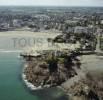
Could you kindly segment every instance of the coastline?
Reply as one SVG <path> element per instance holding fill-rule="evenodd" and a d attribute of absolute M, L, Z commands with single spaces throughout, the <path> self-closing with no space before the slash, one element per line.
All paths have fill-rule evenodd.
<path fill-rule="evenodd" d="M 70 78 L 66 81 L 64 82 L 60 85 L 54 86 L 61 89 L 64 91 L 67 90 L 66 89 L 67 87 L 67 89 L 71 87 L 70 86 L 71 86 L 75 83 L 85 78 L 85 73 L 81 71 L 83 70 L 76 68 L 74 68 L 77 73 L 77 75 L 75 75 L 75 76 Z M 26 77 L 26 73 L 25 72 L 26 68 L 30 66 L 29 64 L 28 66 L 29 62 L 27 60 L 24 64 L 24 65 L 22 73 L 22 78 L 24 82 L 24 83 L 26 86 L 28 88 L 33 91 L 36 90 L 38 90 L 46 88 L 50 88 L 52 86 L 48 85 L 44 85 L 42 88 L 42 85 L 41 85 L 37 87 L 30 82 L 28 80 Z M 69 82 L 69 85 L 68 84 Z M 64 90 L 64 89 L 65 89 L 65 90 Z"/>
<path fill-rule="evenodd" d="M 44 87 L 40 86 L 37 87 L 35 86 L 26 79 L 26 76 L 24 72 L 25 70 L 28 66 L 28 65 L 29 64 L 25 63 L 23 68 L 22 71 L 22 77 L 23 81 L 27 88 L 28 88 L 32 91 L 36 90 L 40 90 L 46 88 L 50 88 L 50 86 L 48 85 L 42 86 Z"/>
<path fill-rule="evenodd" d="M 76 69 L 76 70 L 78 74 L 64 82 L 60 85 L 55 86 L 54 88 L 57 88 L 61 90 L 61 92 L 62 90 L 65 95 L 67 99 L 68 100 L 71 98 L 73 98 L 73 95 L 71 91 L 68 90 L 72 88 L 71 87 L 75 85 L 76 84 L 77 84 L 82 81 L 82 80 L 86 78 L 85 73 L 82 72 L 80 68 L 80 70 Z M 42 87 L 41 85 L 37 87 L 32 84 L 33 83 L 28 82 L 28 80 L 26 78 L 26 74 L 24 72 L 25 68 L 29 67 L 28 63 L 27 61 L 24 65 L 22 73 L 22 77 L 24 84 L 28 90 L 32 91 L 33 92 L 40 90 L 50 89 L 52 87 L 48 85 L 49 86 L 45 85 Z"/>
<path fill-rule="evenodd" d="M 58 88 L 64 91 L 68 97 L 69 99 L 69 97 L 72 98 L 72 97 L 75 98 L 74 93 L 78 91 L 79 94 L 80 92 L 78 89 L 78 84 L 80 86 L 80 90 L 82 86 L 84 93 L 86 88 L 87 88 L 92 91 L 93 91 L 94 94 L 95 92 L 94 87 L 92 90 L 91 86 L 92 88 L 91 84 L 92 85 L 91 83 L 89 87 L 89 80 L 91 82 L 87 76 L 87 74 L 88 74 L 84 68 L 84 71 L 82 67 L 87 63 L 84 63 L 83 59 L 79 60 L 82 61 L 82 65 L 80 66 L 82 66 L 81 69 L 79 69 L 75 68 L 75 69 L 77 73 L 78 74 L 73 77 L 71 77 L 71 78 L 64 82 L 60 85 L 56 86 Z M 37 87 L 32 84 L 33 83 L 28 82 L 28 80 L 26 78 L 26 74 L 24 72 L 25 68 L 29 67 L 27 61 L 24 65 L 22 74 L 22 78 L 24 82 L 24 83 L 29 90 L 30 88 L 30 91 L 42 90 L 46 88 L 50 88 L 51 87 L 46 85 L 42 87 L 41 85 Z M 73 87 L 76 88 L 76 91 L 73 90 Z M 86 58 L 84 60 L 88 58 L 86 56 Z M 84 54 L 83 56 L 85 56 Z M 88 92 L 89 94 L 89 91 Z"/>

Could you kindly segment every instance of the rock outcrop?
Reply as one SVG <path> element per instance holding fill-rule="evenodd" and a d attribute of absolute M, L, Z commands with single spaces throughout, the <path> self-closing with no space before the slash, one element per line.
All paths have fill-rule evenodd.
<path fill-rule="evenodd" d="M 80 64 L 80 63 L 78 59 L 77 60 L 75 56 L 72 57 L 71 55 L 62 57 L 55 57 L 54 54 L 51 58 L 50 55 L 46 60 L 44 59 L 40 59 L 36 60 L 28 61 L 28 66 L 25 70 L 24 72 L 28 81 L 34 85 L 38 87 L 39 86 L 45 87 L 43 86 L 48 85 L 51 87 L 52 86 L 56 86 L 60 85 L 64 82 L 68 80 L 70 78 L 75 76 L 76 74 L 77 76 L 77 73 L 75 69 L 75 67 L 79 68 L 81 68 L 77 66 Z"/>

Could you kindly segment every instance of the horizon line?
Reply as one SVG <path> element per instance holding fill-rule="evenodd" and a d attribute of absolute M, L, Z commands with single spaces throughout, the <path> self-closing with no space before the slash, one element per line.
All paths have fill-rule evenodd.
<path fill-rule="evenodd" d="M 95 6 L 97 5 L 93 6 L 82 5 L 78 6 L 80 5 L 0 5 L 0 7 L 14 7 L 12 6 L 17 7 L 31 7 L 29 6 L 34 7 L 103 7 L 103 6 Z"/>

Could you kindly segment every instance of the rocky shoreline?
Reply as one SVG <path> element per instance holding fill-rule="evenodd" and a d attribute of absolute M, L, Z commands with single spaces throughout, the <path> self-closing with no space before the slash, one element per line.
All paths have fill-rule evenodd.
<path fill-rule="evenodd" d="M 54 51 L 50 52 L 52 53 L 48 52 L 45 56 L 43 55 L 39 57 L 35 57 L 34 59 L 29 59 L 29 62 L 27 58 L 26 60 L 27 64 L 26 67 L 24 68 L 23 75 L 25 79 L 26 77 L 28 81 L 34 84 L 34 86 L 38 86 L 37 87 L 41 85 L 44 86 L 46 85 L 57 86 L 61 84 L 70 78 L 76 76 L 74 75 L 78 75 L 77 74 L 75 70 L 75 66 L 76 67 L 80 68 L 80 63 L 77 57 L 74 53 L 75 52 L 71 53 L 73 52 L 69 53 L 66 52 L 68 51 L 64 52 L 59 52 L 58 56 L 57 54 L 56 56 Z"/>
<path fill-rule="evenodd" d="M 100 94 L 99 90 L 97 89 L 102 89 L 100 86 L 100 88 L 94 84 L 95 80 L 91 80 L 90 77 L 91 77 L 89 72 L 89 74 L 81 69 L 81 63 L 80 56 L 81 54 L 78 49 L 80 48 L 73 48 L 73 50 L 69 47 L 64 45 L 64 47 L 63 48 L 58 50 L 58 48 L 53 48 L 50 50 L 48 49 L 38 53 L 39 52 L 32 54 L 34 53 L 28 55 L 22 55 L 26 61 L 26 66 L 24 66 L 22 77 L 27 87 L 31 90 L 38 90 L 46 88 L 57 87 L 61 88 L 68 96 L 69 98 L 69 100 L 101 100 L 102 96 L 103 95 L 98 95 Z M 87 52 L 83 54 L 86 55 L 90 55 L 91 53 L 91 52 L 89 53 Z M 92 53 L 93 55 L 94 53 L 94 52 Z M 92 78 L 94 77 L 93 75 Z M 102 94 L 102 91 L 101 93 Z"/>
<path fill-rule="evenodd" d="M 99 79 L 94 80 L 96 79 L 93 78 L 96 76 L 91 76 L 91 74 L 89 73 L 83 72 L 81 69 L 81 68 L 74 67 L 75 71 L 76 71 L 76 75 L 75 75 L 72 77 L 67 79 L 67 80 L 60 84 L 54 85 L 56 84 L 50 85 L 50 83 L 48 84 L 42 85 L 44 84 L 36 85 L 35 85 L 28 80 L 27 75 L 27 73 L 25 73 L 25 70 L 27 70 L 27 68 L 30 68 L 32 61 L 27 61 L 23 69 L 22 77 L 24 81 L 24 82 L 29 89 L 33 91 L 36 90 L 45 89 L 43 88 L 57 87 L 61 88 L 68 96 L 70 100 L 92 100 L 90 99 L 97 100 L 102 100 L 103 96 L 102 98 L 102 93 L 103 93 L 101 89 L 102 89 L 102 81 L 100 78 L 101 82 L 98 81 Z M 42 80 L 40 78 L 40 77 L 38 79 Z M 30 73 L 29 74 L 30 76 Z M 97 80 L 97 83 L 96 81 Z M 95 84 L 96 83 L 98 84 Z"/>
<path fill-rule="evenodd" d="M 23 81 L 27 88 L 29 88 L 31 91 L 43 89 L 41 86 L 37 86 L 39 87 L 32 85 L 34 84 L 30 83 L 26 77 L 25 71 L 28 66 L 29 68 L 27 61 L 24 65 L 22 73 L 22 77 Z M 43 87 L 48 88 L 49 88 L 49 84 L 48 86 L 46 85 Z"/>
<path fill-rule="evenodd" d="M 58 87 L 62 89 L 63 89 L 63 83 L 64 85 L 66 81 L 70 80 L 74 77 L 78 77 L 78 73 L 77 70 L 80 70 L 80 62 L 78 56 L 73 56 L 74 54 L 73 52 L 71 55 L 67 56 L 66 55 L 65 63 L 63 61 L 64 59 L 63 58 L 59 60 L 57 66 L 59 67 L 56 69 L 50 69 L 53 71 L 50 71 L 49 66 L 50 63 L 52 63 L 51 59 L 49 57 L 48 62 L 46 59 L 46 61 L 41 58 L 43 57 L 37 58 L 36 57 L 36 60 L 32 59 L 34 60 L 26 61 L 26 63 L 24 65 L 22 76 L 23 80 L 25 84 L 29 89 L 33 91 L 34 90 L 38 90 L 46 88 L 54 87 Z M 52 58 L 54 62 L 57 59 Z M 70 66 L 65 66 L 65 65 L 69 65 Z M 68 61 L 66 61 L 67 60 L 68 58 Z"/>

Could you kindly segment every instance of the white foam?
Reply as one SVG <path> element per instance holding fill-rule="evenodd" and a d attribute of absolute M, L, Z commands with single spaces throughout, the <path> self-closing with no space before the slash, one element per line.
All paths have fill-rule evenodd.
<path fill-rule="evenodd" d="M 23 51 L 21 50 L 8 50 L 0 49 L 0 53 L 19 53 Z"/>

